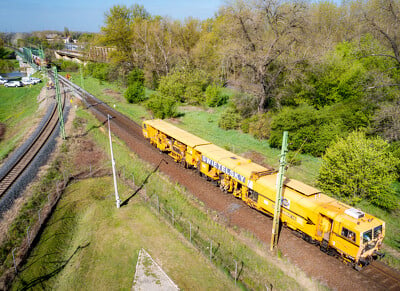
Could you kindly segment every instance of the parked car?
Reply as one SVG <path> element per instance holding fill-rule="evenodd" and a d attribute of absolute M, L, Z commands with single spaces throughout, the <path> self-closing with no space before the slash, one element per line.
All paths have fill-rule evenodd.
<path fill-rule="evenodd" d="M 42 80 L 39 78 L 34 77 L 30 77 L 31 80 L 35 82 L 35 84 L 38 83 L 40 83 Z"/>
<path fill-rule="evenodd" d="M 28 80 L 30 79 L 26 80 L 25 78 L 25 80 L 22 78 L 21 82 L 23 86 L 32 85 L 37 84 L 32 80 Z"/>
<path fill-rule="evenodd" d="M 4 84 L 8 82 L 8 80 L 0 77 L 0 84 L 4 85 Z"/>
<path fill-rule="evenodd" d="M 38 78 L 30 77 L 22 77 L 21 81 L 24 86 L 29 85 L 33 85 L 38 83 L 42 81 Z"/>
<path fill-rule="evenodd" d="M 21 87 L 22 85 L 23 84 L 19 81 L 9 81 L 3 85 L 6 87 Z"/>

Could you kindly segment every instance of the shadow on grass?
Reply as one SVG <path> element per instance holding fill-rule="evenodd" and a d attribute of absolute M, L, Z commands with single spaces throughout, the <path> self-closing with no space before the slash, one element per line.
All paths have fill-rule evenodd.
<path fill-rule="evenodd" d="M 97 129 L 103 126 L 107 123 L 107 118 L 106 120 L 100 123 L 99 125 L 95 126 L 94 125 L 92 126 L 85 132 L 84 133 L 73 136 L 70 137 L 72 138 L 78 138 L 86 136 L 89 132 L 95 129 Z"/>
<path fill-rule="evenodd" d="M 148 181 L 149 178 L 156 172 L 157 172 L 162 162 L 165 162 L 167 165 L 168 163 L 166 160 L 162 159 L 160 161 L 154 170 L 150 173 L 147 176 L 142 183 L 139 188 L 135 190 L 133 194 L 123 201 L 120 205 L 121 207 L 127 205 L 132 198 L 141 190 Z"/>
<path fill-rule="evenodd" d="M 91 244 L 89 242 L 82 246 L 78 246 L 70 257 L 65 260 L 56 262 L 63 264 L 49 273 L 42 276 L 36 278 L 28 282 L 25 281 L 21 278 L 20 278 L 22 286 L 23 287 L 18 289 L 21 290 L 28 290 L 33 288 L 39 284 L 41 284 L 55 276 L 65 268 L 78 251 L 87 247 Z"/>

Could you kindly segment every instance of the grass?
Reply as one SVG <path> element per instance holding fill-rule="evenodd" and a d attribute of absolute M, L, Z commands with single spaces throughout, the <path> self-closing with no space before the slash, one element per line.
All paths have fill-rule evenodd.
<path fill-rule="evenodd" d="M 132 285 L 138 253 L 141 248 L 145 248 L 181 288 L 208 289 L 215 288 L 221 290 L 234 289 L 232 282 L 222 274 L 207 264 L 206 260 L 184 242 L 166 225 L 160 222 L 156 216 L 138 199 L 126 207 L 117 209 L 113 200 L 112 191 L 112 177 L 81 181 L 70 186 L 65 194 L 42 236 L 41 240 L 30 257 L 26 267 L 13 287 L 14 290 L 23 288 L 24 284 L 32 284 L 45 280 L 37 286 L 60 290 L 130 290 Z M 35 287 L 30 285 L 24 287 Z"/>
<path fill-rule="evenodd" d="M 4 159 L 9 153 L 13 151 L 18 144 L 23 138 L 32 125 L 32 121 L 36 116 L 38 107 L 37 98 L 44 83 L 39 83 L 32 87 L 22 87 L 12 88 L 14 87 L 7 88 L 3 86 L 0 87 L 0 122 L 6 124 L 6 132 L 2 141 L 0 141 L 0 161 Z"/>

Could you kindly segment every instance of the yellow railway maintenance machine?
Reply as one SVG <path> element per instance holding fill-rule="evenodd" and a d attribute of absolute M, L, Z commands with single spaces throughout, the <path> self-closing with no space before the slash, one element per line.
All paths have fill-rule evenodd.
<path fill-rule="evenodd" d="M 358 270 L 367 265 L 376 257 L 382 257 L 380 250 L 385 233 L 385 222 L 373 216 L 351 207 L 332 198 L 322 193 L 317 189 L 296 180 L 285 178 L 282 194 L 282 202 L 281 221 L 287 226 L 303 237 L 306 241 L 319 245 L 321 250 L 332 255 L 338 255 L 347 263 L 351 264 Z M 200 174 L 216 184 L 224 191 L 231 193 L 236 197 L 241 199 L 250 206 L 269 215 L 273 215 L 275 203 L 277 171 L 266 168 L 240 156 L 232 153 L 209 142 L 161 120 L 148 120 L 143 122 L 143 135 L 147 140 L 161 151 L 167 153 L 177 162 L 188 168 L 195 168 Z"/>

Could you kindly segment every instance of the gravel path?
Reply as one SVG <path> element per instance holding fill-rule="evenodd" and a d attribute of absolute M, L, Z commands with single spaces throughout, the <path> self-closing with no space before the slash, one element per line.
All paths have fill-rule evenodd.
<path fill-rule="evenodd" d="M 166 291 L 175 291 L 180 289 L 178 287 L 144 249 L 142 248 L 139 253 L 138 259 L 136 267 L 136 271 L 132 287 L 132 290 L 143 291 L 157 291 L 161 290 Z"/>

